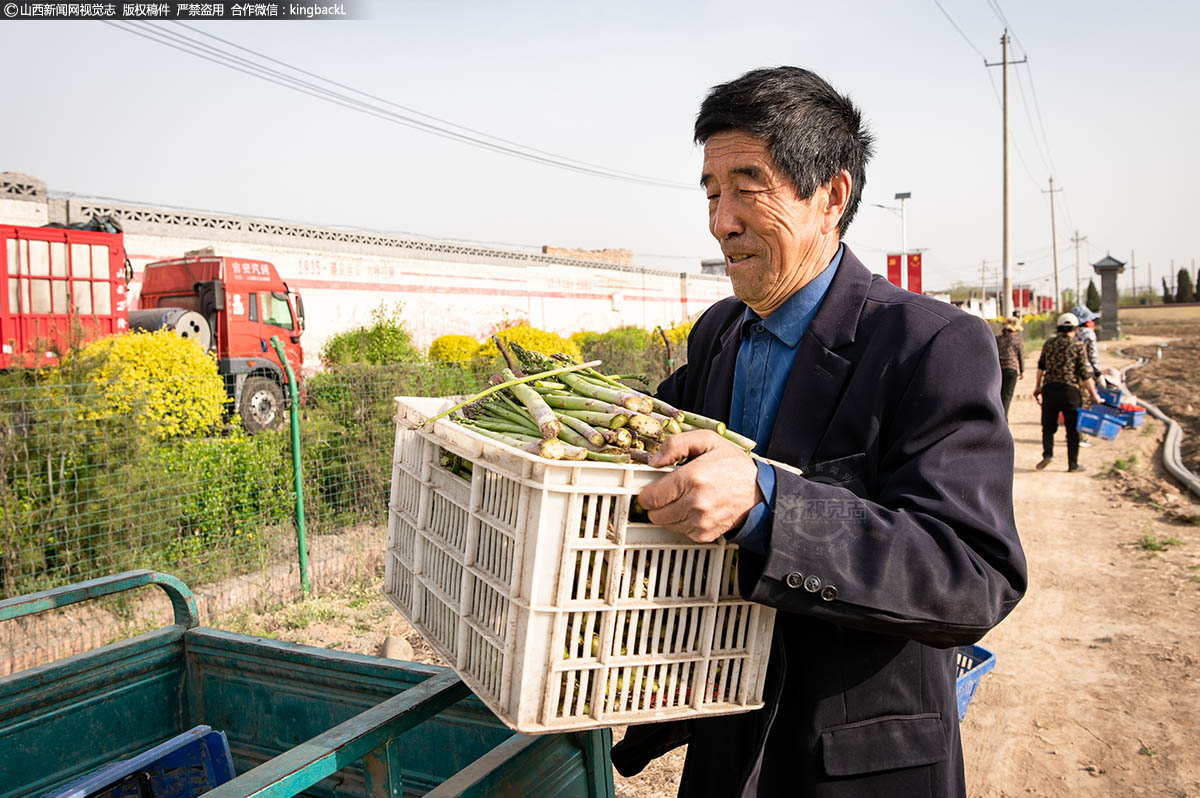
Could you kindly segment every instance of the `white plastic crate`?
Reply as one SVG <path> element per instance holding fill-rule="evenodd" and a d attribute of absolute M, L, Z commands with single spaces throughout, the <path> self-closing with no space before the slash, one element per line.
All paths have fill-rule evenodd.
<path fill-rule="evenodd" d="M 736 589 L 736 547 L 722 540 L 702 545 L 654 525 L 629 521 L 631 498 L 663 472 L 644 466 L 546 460 L 499 444 L 449 420 L 417 426 L 451 405 L 446 399 L 398 397 L 384 594 L 501 720 L 521 732 L 564 731 L 683 717 L 733 713 L 761 707 L 775 610 L 740 598 Z M 462 478 L 440 465 L 443 451 L 458 455 L 474 465 L 470 480 Z"/>

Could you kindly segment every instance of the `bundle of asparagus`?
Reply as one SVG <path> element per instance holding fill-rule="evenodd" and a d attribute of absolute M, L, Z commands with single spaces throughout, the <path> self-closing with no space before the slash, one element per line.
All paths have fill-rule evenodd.
<path fill-rule="evenodd" d="M 694 429 L 710 429 L 749 451 L 756 443 L 727 429 L 725 423 L 679 409 L 622 383 L 616 376 L 606 375 L 594 368 L 599 362 L 579 364 L 563 354 L 550 356 L 510 343 L 512 355 L 496 340 L 510 365 L 493 378 L 501 381 L 441 415 L 461 408 L 463 413 L 454 420 L 500 442 L 548 459 L 587 460 L 616 463 L 648 463 L 668 435 Z M 515 369 L 520 368 L 528 375 L 518 377 Z"/>

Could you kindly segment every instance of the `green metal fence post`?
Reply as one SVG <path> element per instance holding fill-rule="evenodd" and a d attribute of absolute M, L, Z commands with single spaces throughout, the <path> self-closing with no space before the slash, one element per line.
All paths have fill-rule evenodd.
<path fill-rule="evenodd" d="M 282 344 L 278 336 L 272 336 L 271 342 L 288 377 L 290 399 L 289 408 L 295 496 L 295 505 L 302 597 L 307 598 L 310 591 L 306 546 L 306 532 L 304 508 L 301 449 L 299 429 L 299 414 L 298 409 L 300 396 L 294 372 L 287 358 Z"/>

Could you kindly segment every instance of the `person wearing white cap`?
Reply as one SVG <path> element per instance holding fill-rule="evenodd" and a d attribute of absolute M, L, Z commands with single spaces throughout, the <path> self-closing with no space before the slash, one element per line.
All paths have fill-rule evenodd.
<path fill-rule="evenodd" d="M 1077 306 L 1071 310 L 1078 317 L 1079 325 L 1077 329 L 1076 338 L 1084 344 L 1089 363 L 1093 374 L 1093 378 L 1099 382 L 1102 368 L 1098 356 L 1098 343 L 1096 334 L 1094 329 L 1095 319 L 1099 318 L 1098 314 L 1092 311 L 1085 306 Z"/>
<path fill-rule="evenodd" d="M 1043 458 L 1035 467 L 1040 471 L 1053 461 L 1054 438 L 1057 432 L 1058 418 L 1061 412 L 1066 428 L 1068 459 L 1068 471 L 1075 472 L 1087 470 L 1078 463 L 1079 435 L 1076 425 L 1078 412 L 1082 401 L 1081 390 L 1086 390 L 1096 404 L 1102 401 L 1097 391 L 1084 345 L 1074 337 L 1080 321 L 1073 313 L 1064 313 L 1058 317 L 1056 325 L 1058 335 L 1046 342 L 1040 355 L 1033 394 L 1042 406 Z"/>

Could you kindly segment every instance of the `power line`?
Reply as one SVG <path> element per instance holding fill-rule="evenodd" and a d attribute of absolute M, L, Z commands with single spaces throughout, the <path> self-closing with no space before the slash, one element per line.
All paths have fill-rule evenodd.
<path fill-rule="evenodd" d="M 1034 127 L 1034 119 L 1033 115 L 1030 111 L 1024 88 L 1023 82 L 1021 79 L 1020 70 L 1013 70 L 1017 80 L 1018 90 L 1034 144 L 1042 161 L 1048 172 L 1052 174 L 1054 171 L 1047 154 L 1038 138 L 1037 130 Z"/>
<path fill-rule="evenodd" d="M 478 148 L 582 174 L 644 185 L 693 191 L 695 186 L 607 168 L 525 147 L 496 137 L 491 141 L 472 135 L 448 129 L 453 123 L 434 124 L 386 109 L 265 66 L 183 35 L 160 29 L 107 22 L 111 26 L 218 65 L 330 103 L 393 123 Z M 313 74 L 274 59 L 269 59 L 297 72 Z M 342 86 L 316 76 L 332 85 Z"/>
<path fill-rule="evenodd" d="M 941 4 L 938 0 L 934 0 L 934 3 L 967 44 L 980 56 L 981 60 L 986 62 L 987 58 L 978 47 L 974 44 Z"/>
<path fill-rule="evenodd" d="M 997 1 L 998 0 L 986 0 L 999 20 L 1007 29 L 1012 30 L 1012 28 Z M 1023 45 L 1021 45 L 1023 52 L 1025 49 Z M 1014 39 L 1016 39 L 1015 33 L 1013 33 Z M 1019 38 L 1016 43 L 1020 44 Z"/>
<path fill-rule="evenodd" d="M 274 63 L 299 73 L 384 104 L 460 130 L 553 158 L 632 177 L 643 177 L 635 174 L 609 168 L 602 165 L 560 155 L 526 145 L 448 120 L 390 100 L 316 74 L 210 33 L 177 21 L 172 21 L 175 25 L 225 44 L 269 62 Z"/>
<path fill-rule="evenodd" d="M 1025 65 L 1028 74 L 1031 93 L 1034 103 L 1038 124 L 1046 149 L 1046 156 L 1050 163 L 1051 171 L 1057 173 L 1050 150 L 1049 141 L 1045 128 L 1036 91 L 1036 87 L 1032 73 L 1032 69 L 1027 59 Z"/>
<path fill-rule="evenodd" d="M 940 0 L 933 0 L 936 6 L 968 45 L 982 58 L 986 67 L 987 59 L 982 52 L 967 36 L 953 18 L 942 5 Z M 1015 140 L 1011 143 L 1024 170 L 1032 185 L 1040 191 L 1040 181 L 1034 177 L 1032 171 L 1028 165 L 1018 144 Z M 998 105 L 1003 109 L 1003 103 L 993 77 L 989 70 L 987 74 L 990 86 Z"/>

